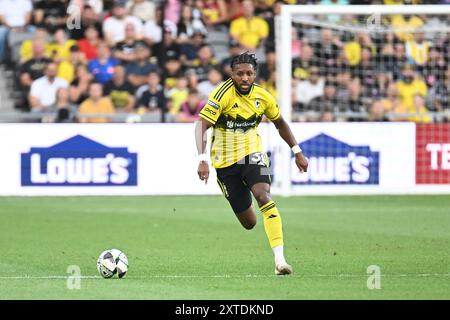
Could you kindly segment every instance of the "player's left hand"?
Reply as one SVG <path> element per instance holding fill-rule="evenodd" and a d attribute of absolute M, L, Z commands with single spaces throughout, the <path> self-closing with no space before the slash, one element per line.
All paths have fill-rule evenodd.
<path fill-rule="evenodd" d="M 302 152 L 300 152 L 295 155 L 295 160 L 296 164 L 300 171 L 301 172 L 307 172 L 308 165 L 308 161 L 306 157 L 304 156 Z"/>
<path fill-rule="evenodd" d="M 200 161 L 199 165 L 198 166 L 198 173 L 200 180 L 205 181 L 205 185 L 207 183 L 209 176 L 209 167 L 208 162 L 204 161 Z"/>

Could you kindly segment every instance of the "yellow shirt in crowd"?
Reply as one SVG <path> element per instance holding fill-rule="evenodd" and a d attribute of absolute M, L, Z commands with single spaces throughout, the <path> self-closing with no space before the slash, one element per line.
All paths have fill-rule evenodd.
<path fill-rule="evenodd" d="M 104 97 L 95 102 L 91 98 L 87 99 L 80 105 L 79 109 L 79 113 L 83 115 L 94 114 L 112 114 L 115 112 L 114 107 L 109 97 Z M 110 121 L 106 118 L 84 118 L 83 122 L 94 123 L 103 123 Z"/>
<path fill-rule="evenodd" d="M 241 17 L 232 21 L 230 27 L 230 34 L 235 38 L 239 39 L 239 42 L 248 48 L 257 48 L 261 40 L 267 37 L 269 32 L 269 28 L 267 22 L 263 19 L 259 17 L 253 17 L 250 19 L 246 19 L 245 17 Z"/>

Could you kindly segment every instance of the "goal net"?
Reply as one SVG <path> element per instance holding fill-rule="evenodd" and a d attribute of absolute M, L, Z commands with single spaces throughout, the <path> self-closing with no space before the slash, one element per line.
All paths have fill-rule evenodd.
<path fill-rule="evenodd" d="M 428 181 L 424 176 L 430 174 L 426 163 L 430 163 L 430 170 L 450 170 L 450 152 L 447 160 L 443 158 L 447 147 L 442 145 L 427 147 L 428 138 L 441 137 L 439 144 L 450 144 L 450 133 L 447 126 L 436 125 L 450 120 L 450 5 L 401 5 L 397 6 L 377 5 L 332 6 L 328 5 L 284 5 L 276 21 L 277 81 L 278 97 L 283 116 L 291 122 L 383 122 L 420 124 L 420 139 L 424 149 L 416 154 L 421 158 L 416 161 L 424 164 L 420 169 L 416 167 L 416 182 Z M 281 186 L 287 195 L 293 184 L 339 184 L 339 170 L 347 172 L 344 177 L 354 176 L 356 185 L 361 177 L 351 169 L 339 169 L 335 162 L 338 154 L 352 162 L 353 152 L 348 158 L 347 146 L 335 136 L 321 132 L 313 142 L 308 140 L 305 145 L 311 157 L 309 175 L 295 178 L 292 168 L 294 164 L 288 148 L 282 149 L 281 160 L 292 169 L 283 171 Z M 450 184 L 448 172 L 438 173 L 434 182 Z M 399 140 L 392 151 L 402 149 L 407 143 Z M 380 183 L 377 177 L 368 177 L 368 183 Z M 382 159 L 366 158 L 373 165 Z"/>

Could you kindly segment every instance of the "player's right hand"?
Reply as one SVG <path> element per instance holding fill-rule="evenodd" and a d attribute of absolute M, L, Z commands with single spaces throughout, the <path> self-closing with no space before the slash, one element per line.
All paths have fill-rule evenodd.
<path fill-rule="evenodd" d="M 208 162 L 204 161 L 200 161 L 198 168 L 198 173 L 200 180 L 205 181 L 205 185 L 207 183 L 209 176 L 209 167 Z"/>

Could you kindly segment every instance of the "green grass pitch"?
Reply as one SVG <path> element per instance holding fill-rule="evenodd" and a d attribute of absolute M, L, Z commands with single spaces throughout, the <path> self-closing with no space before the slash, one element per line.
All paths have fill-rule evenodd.
<path fill-rule="evenodd" d="M 202 197 L 104 197 L 0 198 L 0 299 L 450 299 L 450 196 L 293 197 L 289 198 L 275 198 L 283 219 L 286 257 L 294 268 L 294 276 L 275 277 L 272 256 L 260 217 L 257 225 L 251 232 L 242 228 L 224 198 L 218 196 Z M 129 258 L 130 268 L 125 279 L 104 279 L 99 277 L 96 268 L 96 260 L 101 251 L 114 247 L 123 250 Z M 79 290 L 67 288 L 68 265 L 80 266 L 82 276 Z M 367 268 L 371 265 L 380 266 L 382 288 L 369 290 Z"/>

